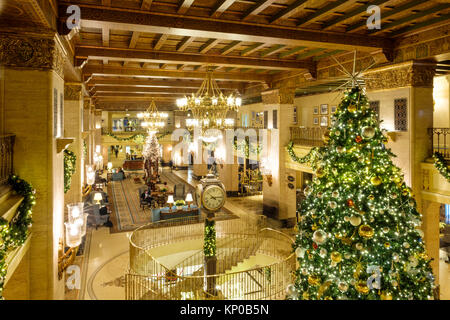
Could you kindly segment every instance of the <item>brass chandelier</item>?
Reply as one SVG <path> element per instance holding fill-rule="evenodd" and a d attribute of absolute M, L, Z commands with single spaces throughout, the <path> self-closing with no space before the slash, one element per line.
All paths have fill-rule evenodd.
<path fill-rule="evenodd" d="M 242 101 L 240 97 L 231 95 L 226 96 L 222 93 L 213 77 L 213 73 L 211 69 L 208 69 L 206 77 L 196 94 L 183 98 L 177 99 L 177 105 L 180 111 L 191 111 L 193 118 L 191 119 L 187 119 L 186 127 L 197 127 L 202 129 L 202 131 L 209 129 L 222 129 L 234 126 L 234 119 L 226 118 L 228 111 L 237 111 L 241 105 Z"/>
<path fill-rule="evenodd" d="M 144 120 L 141 124 L 142 127 L 147 129 L 148 132 L 155 132 L 159 130 L 161 128 L 165 126 L 165 121 L 168 117 L 168 113 L 162 113 L 158 111 L 154 100 L 152 99 L 151 103 L 149 107 L 146 111 L 147 112 L 140 113 L 137 115 L 139 119 L 143 119 Z"/>

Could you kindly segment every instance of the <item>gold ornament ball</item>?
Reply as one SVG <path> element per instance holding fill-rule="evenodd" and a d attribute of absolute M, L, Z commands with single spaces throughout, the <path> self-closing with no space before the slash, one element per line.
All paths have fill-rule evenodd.
<path fill-rule="evenodd" d="M 372 139 L 375 135 L 375 129 L 372 127 L 366 127 L 362 128 L 362 136 L 367 139 Z"/>
<path fill-rule="evenodd" d="M 374 236 L 374 232 L 373 228 L 368 225 L 361 225 L 359 228 L 358 232 L 361 237 L 368 239 L 372 238 Z"/>
<path fill-rule="evenodd" d="M 316 170 L 316 175 L 318 178 L 322 178 L 325 174 L 324 170 L 321 168 L 320 168 Z"/>
<path fill-rule="evenodd" d="M 391 293 L 387 292 L 382 292 L 380 296 L 381 300 L 392 300 L 393 298 Z"/>
<path fill-rule="evenodd" d="M 330 132 L 328 131 L 326 131 L 323 136 L 323 141 L 327 144 L 329 142 L 330 138 Z"/>
<path fill-rule="evenodd" d="M 360 293 L 365 295 L 369 293 L 369 288 L 367 286 L 366 281 L 360 280 L 355 285 L 355 289 Z"/>
<path fill-rule="evenodd" d="M 340 263 L 342 260 L 342 256 L 340 252 L 335 251 L 331 253 L 331 259 L 333 262 Z"/>
<path fill-rule="evenodd" d="M 379 186 L 382 182 L 381 178 L 377 176 L 373 177 L 372 177 L 370 181 L 371 181 L 372 185 L 377 186 Z"/>
<path fill-rule="evenodd" d="M 359 226 L 361 223 L 361 218 L 358 216 L 354 216 L 350 217 L 349 221 L 352 226 Z"/>
<path fill-rule="evenodd" d="M 357 108 L 358 107 L 354 104 L 352 104 L 348 106 L 347 110 L 351 113 L 352 113 L 356 112 Z"/>

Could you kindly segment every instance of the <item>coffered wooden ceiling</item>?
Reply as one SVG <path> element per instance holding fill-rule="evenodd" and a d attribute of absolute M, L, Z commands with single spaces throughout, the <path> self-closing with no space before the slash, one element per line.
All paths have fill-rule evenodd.
<path fill-rule="evenodd" d="M 346 0 L 181 0 L 78 0 L 74 1 L 58 1 L 60 33 L 70 32 L 64 29 L 67 5 L 78 4 L 81 9 L 81 29 L 73 38 L 75 65 L 82 68 L 83 76 L 98 107 L 109 109 L 125 108 L 131 105 L 141 109 L 152 97 L 164 104 L 174 105 L 175 98 L 195 92 L 205 75 L 207 67 L 213 68 L 220 87 L 229 92 L 242 92 L 246 86 L 261 83 L 270 84 L 272 77 L 284 72 L 298 71 L 314 75 L 317 63 L 332 56 L 337 56 L 356 50 L 368 54 L 382 50 L 392 52 L 396 39 L 438 24 L 447 23 L 450 19 L 450 4 L 448 0 L 378 0 L 368 1 Z M 366 26 L 367 8 L 371 4 L 381 7 L 382 30 L 368 30 Z"/>

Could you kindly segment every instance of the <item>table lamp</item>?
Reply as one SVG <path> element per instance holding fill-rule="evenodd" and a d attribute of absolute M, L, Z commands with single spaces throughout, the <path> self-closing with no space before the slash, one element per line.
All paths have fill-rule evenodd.
<path fill-rule="evenodd" d="M 169 204 L 170 212 L 172 212 L 172 205 L 174 202 L 173 195 L 169 195 L 168 198 L 167 203 Z"/>
<path fill-rule="evenodd" d="M 100 201 L 104 200 L 103 199 L 101 193 L 97 192 L 96 194 L 95 192 L 94 198 L 93 200 L 97 202 L 98 205 L 100 205 Z"/>
<path fill-rule="evenodd" d="M 191 193 L 188 193 L 186 196 L 185 200 L 188 205 L 188 208 L 189 210 L 193 201 L 193 198 Z"/>

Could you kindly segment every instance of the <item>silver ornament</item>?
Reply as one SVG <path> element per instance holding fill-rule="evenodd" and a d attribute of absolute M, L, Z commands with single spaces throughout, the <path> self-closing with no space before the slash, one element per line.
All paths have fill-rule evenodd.
<path fill-rule="evenodd" d="M 358 216 L 354 216 L 350 217 L 349 221 L 352 226 L 359 226 L 361 223 L 361 218 Z"/>
<path fill-rule="evenodd" d="M 362 128 L 362 136 L 367 139 L 372 139 L 375 135 L 375 129 L 372 127 L 366 127 Z"/>
<path fill-rule="evenodd" d="M 337 207 L 337 203 L 334 201 L 329 202 L 328 204 L 331 209 L 335 209 Z"/>
<path fill-rule="evenodd" d="M 313 234 L 313 241 L 317 243 L 318 244 L 323 244 L 326 240 L 327 236 L 325 232 L 321 230 L 316 230 Z"/>

